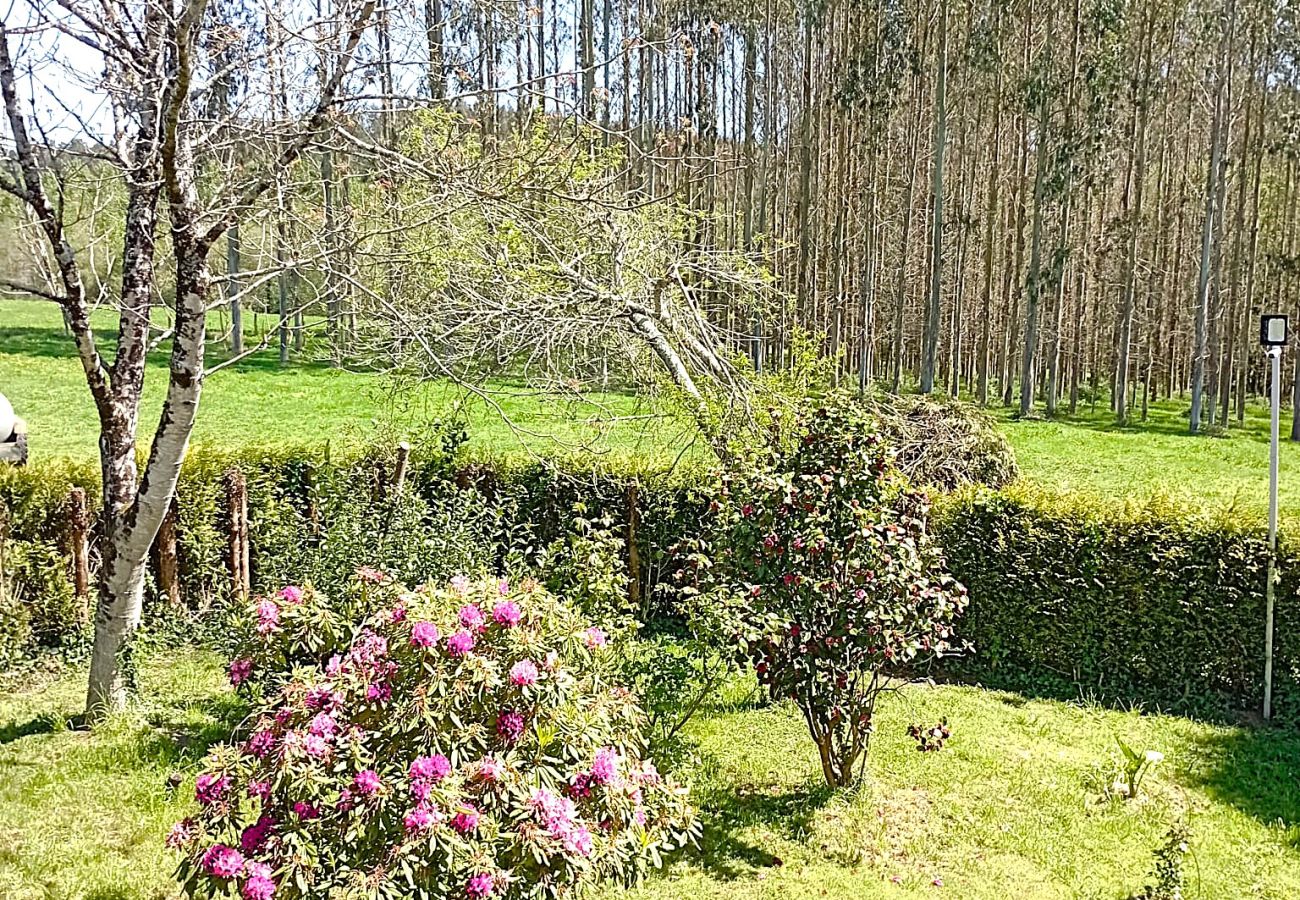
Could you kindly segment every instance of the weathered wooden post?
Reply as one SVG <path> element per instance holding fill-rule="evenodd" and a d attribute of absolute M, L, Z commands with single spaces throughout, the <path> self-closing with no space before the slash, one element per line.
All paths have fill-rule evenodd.
<path fill-rule="evenodd" d="M 90 580 L 88 550 L 89 515 L 86 494 L 82 487 L 74 487 L 69 491 L 68 504 L 68 536 L 69 550 L 72 560 L 74 593 L 78 606 L 78 614 L 81 622 L 88 621 L 90 606 L 89 584 Z"/>
<path fill-rule="evenodd" d="M 637 534 L 639 523 L 639 494 L 637 482 L 633 481 L 628 484 L 625 495 L 627 511 L 626 541 L 627 547 L 629 587 L 629 599 L 635 608 L 641 607 L 642 595 L 641 569 L 637 539 Z"/>
<path fill-rule="evenodd" d="M 247 598 L 250 590 L 247 515 L 247 488 L 245 476 L 239 468 L 230 468 L 225 475 L 228 533 L 228 560 L 232 598 L 241 600 Z"/>
<path fill-rule="evenodd" d="M 172 606 L 181 606 L 177 542 L 177 523 L 178 513 L 176 500 L 174 498 L 161 524 L 157 540 L 159 588 L 161 592 Z"/>
<path fill-rule="evenodd" d="M 407 474 L 410 452 L 411 448 L 409 442 L 403 441 L 398 444 L 392 492 L 393 496 L 399 496 L 403 490 Z"/>

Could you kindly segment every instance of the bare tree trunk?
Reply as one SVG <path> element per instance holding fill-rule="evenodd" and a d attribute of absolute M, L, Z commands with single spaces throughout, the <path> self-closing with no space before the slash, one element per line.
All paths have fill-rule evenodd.
<path fill-rule="evenodd" d="M 933 146 L 930 280 L 920 377 L 920 393 L 927 394 L 933 392 L 939 333 L 941 326 L 941 304 L 943 245 L 943 219 L 944 163 L 947 121 L 946 93 L 948 40 L 947 36 L 948 0 L 940 0 L 939 19 L 938 57 L 936 74 L 935 119 Z"/>

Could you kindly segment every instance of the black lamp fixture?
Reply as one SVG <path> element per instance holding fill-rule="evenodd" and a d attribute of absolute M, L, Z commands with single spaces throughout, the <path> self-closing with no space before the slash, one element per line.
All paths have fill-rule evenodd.
<path fill-rule="evenodd" d="M 1285 347 L 1288 340 L 1288 315 L 1267 315 L 1260 316 L 1260 344 L 1265 347 Z"/>

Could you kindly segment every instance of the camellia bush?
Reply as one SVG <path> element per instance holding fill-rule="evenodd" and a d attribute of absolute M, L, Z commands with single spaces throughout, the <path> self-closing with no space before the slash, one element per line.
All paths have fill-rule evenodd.
<path fill-rule="evenodd" d="M 609 644 L 606 634 L 535 583 L 457 578 L 444 587 L 409 590 L 375 580 L 370 587 L 387 598 L 383 608 L 358 625 L 350 645 L 320 667 L 300 667 L 266 702 L 239 741 L 213 749 L 195 785 L 197 813 L 174 826 L 167 843 L 182 854 L 178 875 L 188 896 L 238 896 L 248 900 L 339 897 L 518 898 L 570 896 L 601 880 L 631 881 L 699 835 L 685 789 L 658 772 L 643 750 L 644 715 L 629 691 L 607 680 Z M 314 602 L 312 593 L 290 591 L 262 616 L 267 637 Z"/>
<path fill-rule="evenodd" d="M 832 401 L 798 418 L 793 447 L 769 447 L 720 476 L 713 487 L 706 532 L 680 573 L 688 588 L 732 599 L 738 620 L 739 646 L 774 699 L 792 699 L 803 713 L 818 749 L 825 780 L 832 786 L 849 786 L 865 763 L 876 701 L 892 677 L 921 660 L 954 652 L 953 621 L 967 604 L 966 590 L 945 571 L 943 556 L 927 531 L 928 501 L 897 472 L 889 451 L 864 414 L 851 401 Z"/>

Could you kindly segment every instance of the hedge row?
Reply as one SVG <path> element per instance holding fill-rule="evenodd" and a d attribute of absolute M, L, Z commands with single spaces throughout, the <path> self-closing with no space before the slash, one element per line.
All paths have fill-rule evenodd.
<path fill-rule="evenodd" d="M 1197 712 L 1258 709 L 1262 693 L 1266 540 L 1257 523 L 1206 518 L 1173 508 L 1104 506 L 1076 497 L 1044 497 L 1015 488 L 948 494 L 937 507 L 935 524 L 955 574 L 970 588 L 972 602 L 959 628 L 977 649 L 954 673 L 1012 689 Z M 409 580 L 444 576 L 458 570 L 504 565 L 509 555 L 529 555 L 568 531 L 572 517 L 603 518 L 631 545 L 626 560 L 643 618 L 661 625 L 672 621 L 671 595 L 661 589 L 673 564 L 668 549 L 696 528 L 703 510 L 692 489 L 700 473 L 660 473 L 541 462 L 507 465 L 464 462 L 455 438 L 421 442 L 412 453 L 408 490 L 396 501 L 391 494 L 392 450 L 377 446 L 332 460 L 326 450 L 196 456 L 187 463 L 178 497 L 181 593 L 192 610 L 219 604 L 227 588 L 223 474 L 235 465 L 248 476 L 253 585 L 256 591 L 307 578 L 323 584 L 362 563 L 380 564 Z M 37 644 L 56 644 L 77 632 L 63 539 L 67 490 L 76 483 L 95 495 L 94 468 L 46 464 L 0 472 L 0 497 L 9 513 L 5 565 L 12 600 L 0 614 L 0 666 Z M 1278 592 L 1274 703 L 1278 719 L 1300 725 L 1300 548 L 1284 542 Z"/>

